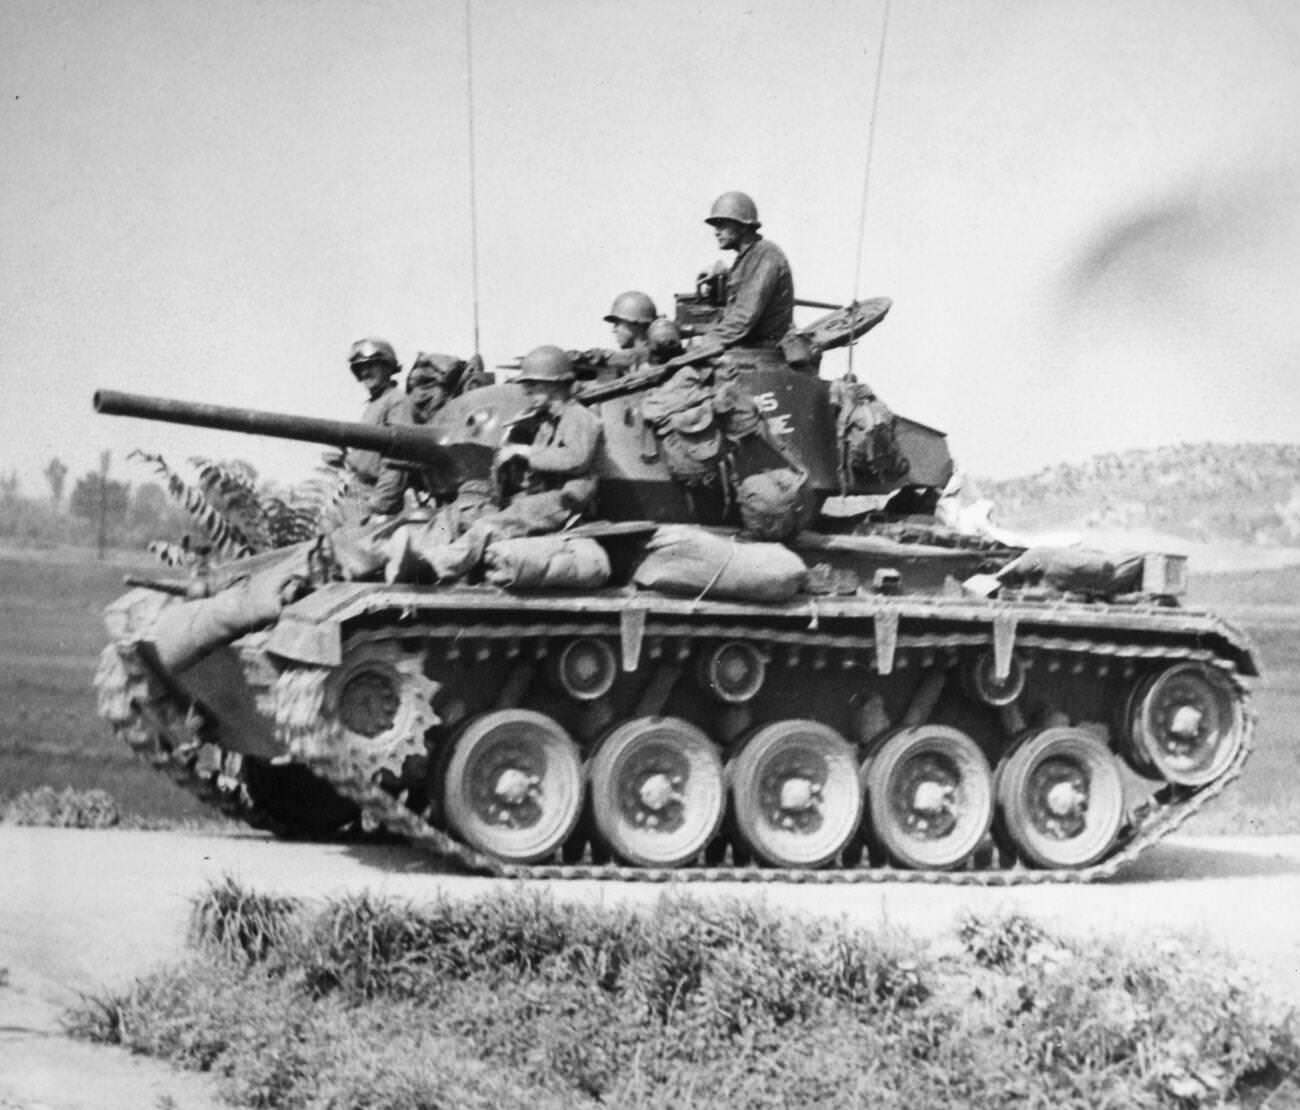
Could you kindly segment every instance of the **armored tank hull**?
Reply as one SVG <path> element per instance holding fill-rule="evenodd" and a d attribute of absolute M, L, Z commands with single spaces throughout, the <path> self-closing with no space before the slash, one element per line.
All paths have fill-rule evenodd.
<path fill-rule="evenodd" d="M 513 877 L 1011 883 L 1090 880 L 1110 876 L 1193 814 L 1237 777 L 1250 751 L 1254 721 L 1247 684 L 1258 671 L 1246 636 L 1215 614 L 1183 607 L 1185 563 L 1160 553 L 1129 558 L 1123 575 L 1084 565 L 1057 578 L 1011 572 L 1053 562 L 995 538 L 945 527 L 934 505 L 954 471 L 942 432 L 883 411 L 872 394 L 847 380 L 837 394 L 815 376 L 763 363 L 725 378 L 749 398 L 763 428 L 736 441 L 726 460 L 731 475 L 794 466 L 804 481 L 797 535 L 747 548 L 726 483 L 691 489 L 659 457 L 638 398 L 675 371 L 672 364 L 587 390 L 604 430 L 596 471 L 600 518 L 565 532 L 601 549 L 610 571 L 600 588 L 566 589 L 320 580 L 308 595 L 188 652 L 174 645 L 194 602 L 147 589 L 127 593 L 108 612 L 110 638 L 97 679 L 101 713 L 132 748 L 200 796 L 247 822 L 290 836 L 400 835 L 463 867 Z M 384 429 L 113 394 L 96 395 L 101 411 L 377 450 L 433 470 L 441 499 L 478 477 L 526 405 L 522 389 L 502 384 L 456 398 L 427 429 Z M 716 567 L 684 593 L 649 587 L 641 570 L 661 530 L 684 527 L 723 546 Z M 773 549 L 798 572 L 784 593 L 722 591 L 719 579 L 761 548 Z M 807 331 L 816 346 L 842 345 L 877 323 L 890 306 L 885 298 L 854 304 Z M 857 519 L 824 511 L 837 493 L 863 502 Z"/>
<path fill-rule="evenodd" d="M 615 583 L 601 590 L 513 592 L 492 587 L 333 582 L 285 608 L 276 624 L 222 646 L 179 671 L 162 666 L 149 637 L 160 610 L 187 602 L 138 589 L 110 611 L 112 638 L 97 678 L 102 714 L 135 750 L 226 811 L 284 835 L 339 836 L 384 829 L 466 868 L 509 877 L 990 883 L 1074 882 L 1108 877 L 1193 814 L 1236 778 L 1249 753 L 1254 719 L 1246 683 L 1257 671 L 1246 637 L 1218 616 L 1176 606 L 1165 591 L 1178 563 L 1148 558 L 1145 587 L 1109 601 L 1023 589 L 987 601 L 953 589 L 953 582 L 1006 562 L 1008 550 L 916 524 L 888 535 L 804 536 L 789 546 L 821 571 L 818 591 L 777 603 L 662 596 L 627 584 L 645 531 L 625 524 L 588 528 L 609 551 Z"/>

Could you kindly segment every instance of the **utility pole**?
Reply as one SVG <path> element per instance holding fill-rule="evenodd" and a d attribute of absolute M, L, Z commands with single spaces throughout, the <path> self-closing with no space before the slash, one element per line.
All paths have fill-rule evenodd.
<path fill-rule="evenodd" d="M 98 537 L 98 561 L 104 561 L 107 543 L 107 515 L 108 503 L 107 492 L 110 461 L 110 451 L 104 449 L 100 455 L 100 507 Z"/>

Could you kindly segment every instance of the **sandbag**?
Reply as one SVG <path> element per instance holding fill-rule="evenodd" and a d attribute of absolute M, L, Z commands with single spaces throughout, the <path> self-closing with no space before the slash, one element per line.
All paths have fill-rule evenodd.
<path fill-rule="evenodd" d="M 1142 554 L 1115 555 L 1084 548 L 1037 547 L 1029 549 L 997 573 L 996 578 L 1004 585 L 1043 585 L 1055 590 L 1108 596 L 1137 590 L 1140 586 L 1143 563 Z"/>
<path fill-rule="evenodd" d="M 590 538 L 553 534 L 501 540 L 490 544 L 484 554 L 485 578 L 490 584 L 513 589 L 543 589 L 552 588 L 593 589 L 606 585 L 612 573 L 607 554 L 598 542 Z"/>
<path fill-rule="evenodd" d="M 780 544 L 747 541 L 733 536 L 721 535 L 688 525 L 670 525 L 658 528 L 647 544 L 647 554 L 635 571 L 634 580 L 639 587 L 663 593 L 769 602 L 789 600 L 797 594 L 805 581 L 806 568 L 799 556 Z"/>
<path fill-rule="evenodd" d="M 805 476 L 790 468 L 779 468 L 750 475 L 741 482 L 737 491 L 737 501 L 744 530 L 748 535 L 760 540 L 778 541 L 792 538 L 799 529 L 804 501 L 803 495 Z"/>

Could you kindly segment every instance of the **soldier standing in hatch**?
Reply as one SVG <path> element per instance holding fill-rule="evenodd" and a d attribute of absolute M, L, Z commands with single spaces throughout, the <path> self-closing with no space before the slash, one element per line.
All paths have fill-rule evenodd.
<path fill-rule="evenodd" d="M 614 349 L 596 348 L 572 354 L 575 364 L 575 372 L 584 379 L 607 380 L 619 378 L 639 368 L 645 361 L 648 348 L 647 334 L 651 324 L 658 318 L 658 311 L 651 297 L 644 292 L 632 290 L 622 293 L 616 297 L 604 320 L 611 324 L 616 345 Z"/>
<path fill-rule="evenodd" d="M 761 226 L 754 200 L 743 192 L 729 191 L 716 198 L 706 222 L 713 227 L 718 246 L 725 251 L 735 251 L 737 256 L 727 276 L 726 305 L 721 319 L 704 333 L 704 341 L 716 343 L 727 352 L 726 362 L 737 367 L 782 367 L 786 365 L 777 348 L 793 325 L 794 289 L 792 273 L 784 251 L 758 233 Z"/>
<path fill-rule="evenodd" d="M 461 578 L 478 565 L 488 544 L 495 540 L 556 532 L 591 506 L 596 490 L 594 466 L 602 432 L 600 419 L 573 397 L 575 374 L 572 358 L 558 347 L 547 345 L 536 348 L 524 357 L 516 380 L 524 387 L 531 406 L 526 418 L 532 432 L 528 443 L 504 443 L 497 452 L 497 470 L 517 459 L 527 465 L 523 486 L 505 508 L 478 518 L 463 535 L 448 542 L 435 542 L 440 533 L 436 525 L 423 530 L 399 529 L 389 545 L 386 576 L 390 582 L 406 579 L 424 563 L 441 582 Z"/>
<path fill-rule="evenodd" d="M 383 339 L 367 338 L 354 342 L 349 353 L 349 364 L 354 376 L 367 390 L 368 397 L 360 422 L 381 426 L 408 425 L 416 422 L 410 399 L 396 385 L 394 379 L 401 369 L 392 345 Z M 391 515 L 401 510 L 407 477 L 403 470 L 389 463 L 377 452 L 348 448 L 342 460 L 357 490 L 360 504 L 355 523 L 363 523 L 374 517 Z"/>

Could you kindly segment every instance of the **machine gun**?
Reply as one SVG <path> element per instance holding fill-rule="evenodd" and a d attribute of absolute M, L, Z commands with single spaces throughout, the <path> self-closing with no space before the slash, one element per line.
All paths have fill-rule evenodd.
<path fill-rule="evenodd" d="M 483 443 L 440 443 L 432 427 L 417 425 L 381 425 L 307 417 L 98 389 L 93 396 L 94 411 L 109 415 L 122 415 L 165 422 L 338 447 L 374 451 L 395 462 L 420 468 L 430 490 L 452 492 L 462 481 L 490 476 L 493 446 Z"/>

